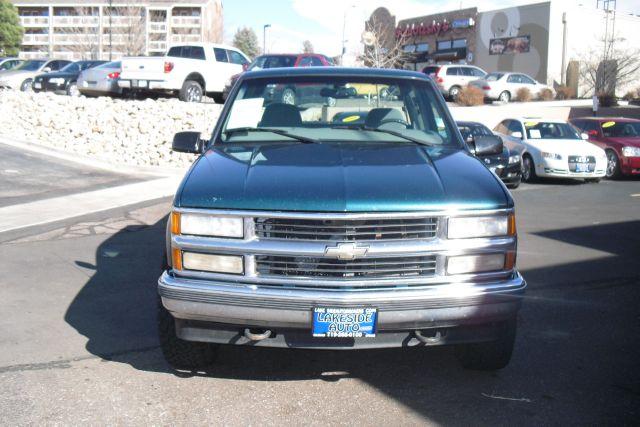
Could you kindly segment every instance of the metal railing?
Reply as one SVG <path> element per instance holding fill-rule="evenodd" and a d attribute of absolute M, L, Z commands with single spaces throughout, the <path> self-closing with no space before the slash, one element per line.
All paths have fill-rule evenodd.
<path fill-rule="evenodd" d="M 49 35 L 47 34 L 24 34 L 22 43 L 25 44 L 45 44 L 49 42 Z"/>
<path fill-rule="evenodd" d="M 49 17 L 37 16 L 20 16 L 20 24 L 25 27 L 32 26 L 48 26 L 49 24 Z"/>

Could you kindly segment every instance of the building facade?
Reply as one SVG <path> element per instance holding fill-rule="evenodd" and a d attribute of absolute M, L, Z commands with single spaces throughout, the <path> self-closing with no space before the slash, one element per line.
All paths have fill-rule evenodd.
<path fill-rule="evenodd" d="M 54 57 L 73 60 L 86 59 L 116 59 L 123 56 L 140 55 L 162 55 L 172 44 L 204 41 L 222 42 L 222 31 L 223 9 L 221 0 L 191 0 L 187 1 L 147 0 L 138 1 L 108 0 L 73 1 L 68 0 L 11 0 L 17 8 L 24 33 L 20 57 L 27 58 Z"/>

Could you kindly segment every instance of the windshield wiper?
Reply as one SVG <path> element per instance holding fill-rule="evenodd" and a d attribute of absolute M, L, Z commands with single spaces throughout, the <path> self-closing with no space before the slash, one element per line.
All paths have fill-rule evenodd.
<path fill-rule="evenodd" d="M 321 142 L 315 139 L 303 136 L 292 134 L 284 130 L 278 129 L 269 128 L 247 127 L 243 127 L 239 128 L 229 129 L 222 132 L 226 135 L 231 135 L 235 133 L 250 132 L 268 132 L 288 137 L 301 142 L 306 143 L 317 143 Z"/>
<path fill-rule="evenodd" d="M 415 138 L 408 136 L 396 131 L 363 126 L 354 126 L 341 125 L 337 126 L 332 126 L 331 129 L 342 129 L 361 130 L 375 132 L 383 133 L 395 136 L 402 139 L 421 145 L 429 146 L 433 146 L 434 144 Z"/>

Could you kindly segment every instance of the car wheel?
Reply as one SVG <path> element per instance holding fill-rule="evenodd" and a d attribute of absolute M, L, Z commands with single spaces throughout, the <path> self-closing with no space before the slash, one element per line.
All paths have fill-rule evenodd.
<path fill-rule="evenodd" d="M 501 102 L 505 103 L 509 103 L 511 98 L 511 96 L 509 92 L 507 91 L 502 91 L 504 92 L 500 93 L 498 100 Z"/>
<path fill-rule="evenodd" d="M 296 95 L 295 91 L 291 88 L 285 88 L 282 93 L 281 98 L 282 103 L 291 105 L 295 105 L 296 97 Z"/>
<path fill-rule="evenodd" d="M 73 83 L 70 83 L 67 89 L 67 95 L 74 97 L 79 97 L 81 94 L 79 90 L 78 91 L 77 83 L 75 82 L 71 82 Z"/>
<path fill-rule="evenodd" d="M 449 90 L 449 96 L 452 101 L 456 101 L 461 89 L 459 86 L 452 86 Z"/>
<path fill-rule="evenodd" d="M 519 179 L 518 181 L 511 183 L 510 183 L 506 185 L 508 189 L 516 189 L 520 186 L 521 182 Z"/>
<path fill-rule="evenodd" d="M 599 183 L 601 180 L 601 178 L 588 178 L 590 179 L 585 179 L 585 182 L 590 183 Z"/>
<path fill-rule="evenodd" d="M 24 92 L 32 91 L 32 79 L 27 79 L 23 81 L 20 87 L 20 89 L 23 93 Z"/>
<path fill-rule="evenodd" d="M 528 154 L 523 157 L 522 176 L 522 180 L 525 182 L 534 182 L 537 177 L 533 160 Z"/>
<path fill-rule="evenodd" d="M 614 179 L 619 177 L 620 173 L 620 166 L 618 157 L 613 150 L 606 150 L 607 163 L 606 172 L 606 177 L 609 179 Z"/>
<path fill-rule="evenodd" d="M 179 93 L 179 100 L 186 102 L 194 102 L 198 103 L 202 101 L 203 95 L 203 89 L 201 85 L 196 81 L 190 80 L 184 81 L 184 83 L 182 88 Z"/>
<path fill-rule="evenodd" d="M 510 361 L 512 355 L 515 342 L 517 323 L 515 316 L 510 319 L 499 324 L 498 326 L 500 330 L 498 339 L 494 341 L 480 343 L 466 344 L 457 346 L 455 350 L 457 359 L 465 369 L 480 370 L 497 370 L 506 367 Z"/>

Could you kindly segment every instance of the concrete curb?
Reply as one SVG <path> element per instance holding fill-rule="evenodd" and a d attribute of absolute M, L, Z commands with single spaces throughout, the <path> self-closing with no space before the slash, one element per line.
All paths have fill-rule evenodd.
<path fill-rule="evenodd" d="M 177 168 L 157 166 L 139 166 L 120 164 L 114 164 L 98 157 L 92 157 L 77 153 L 65 151 L 58 148 L 51 147 L 40 143 L 21 141 L 13 137 L 0 135 L 0 143 L 9 146 L 23 150 L 28 151 L 87 166 L 115 173 L 131 175 L 142 175 L 164 177 L 183 176 L 189 167 Z"/>

